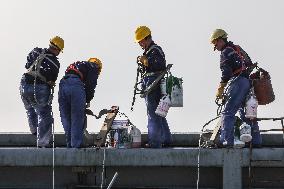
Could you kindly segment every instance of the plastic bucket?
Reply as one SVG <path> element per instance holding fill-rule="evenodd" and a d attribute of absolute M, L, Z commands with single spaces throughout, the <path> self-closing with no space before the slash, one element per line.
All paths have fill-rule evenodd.
<path fill-rule="evenodd" d="M 240 127 L 240 140 L 244 142 L 250 142 L 252 139 L 251 133 L 251 129 L 250 125 L 249 125 L 245 123 L 243 123 Z"/>
<path fill-rule="evenodd" d="M 170 107 L 170 100 L 168 95 L 160 99 L 159 105 L 157 107 L 155 111 L 156 114 L 162 117 L 166 117 L 169 109 Z"/>

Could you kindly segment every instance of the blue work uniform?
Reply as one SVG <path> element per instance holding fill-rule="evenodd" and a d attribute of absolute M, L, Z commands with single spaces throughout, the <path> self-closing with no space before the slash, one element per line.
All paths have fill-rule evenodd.
<path fill-rule="evenodd" d="M 257 121 L 252 121 L 249 119 L 245 118 L 244 107 L 246 98 L 249 92 L 251 85 L 249 78 L 249 74 L 246 68 L 252 65 L 251 59 L 245 51 L 239 46 L 235 45 L 231 42 L 227 42 L 223 49 L 221 50 L 220 63 L 220 68 L 222 73 L 221 80 L 222 83 L 228 83 L 225 91 L 226 95 L 226 101 L 222 113 L 221 117 L 222 123 L 220 139 L 221 143 L 230 146 L 234 146 L 234 132 L 235 114 L 239 111 L 241 119 L 252 127 L 252 145 L 261 145 L 261 138 Z"/>
<path fill-rule="evenodd" d="M 52 114 L 52 106 L 51 106 L 53 94 L 53 88 L 46 82 L 55 82 L 58 76 L 60 65 L 57 57 L 53 54 L 46 48 L 42 49 L 37 47 L 32 50 L 28 55 L 27 60 L 25 67 L 27 70 L 27 72 L 23 74 L 21 81 L 20 87 L 20 91 L 21 97 L 25 107 L 28 119 L 30 130 L 32 134 L 37 135 L 37 129 L 38 131 L 38 139 L 37 139 L 39 147 L 44 147 L 49 146 L 51 136 L 52 132 L 52 125 L 54 120 Z"/>
<path fill-rule="evenodd" d="M 163 145 L 168 146 L 172 141 L 170 130 L 167 121 L 165 117 L 162 117 L 156 114 L 155 111 L 157 107 L 162 96 L 161 91 L 159 85 L 145 97 L 146 104 L 147 108 L 148 122 L 148 139 L 150 147 L 155 148 L 161 148 Z M 146 68 L 146 75 L 143 79 L 142 85 L 142 89 L 144 89 L 150 85 L 157 77 L 159 72 L 166 69 L 166 64 L 165 55 L 161 47 L 152 42 L 149 47 L 143 54 L 147 57 L 148 61 L 148 65 Z"/>
<path fill-rule="evenodd" d="M 83 131 L 84 127 L 85 115 L 86 103 L 89 103 L 93 99 L 99 73 L 99 69 L 97 64 L 91 62 L 83 61 L 78 61 L 68 66 L 65 72 L 65 76 L 61 80 L 59 86 L 59 90 L 58 97 L 60 114 L 62 123 L 64 128 L 66 139 L 67 147 L 78 148 L 82 147 L 83 139 Z"/>

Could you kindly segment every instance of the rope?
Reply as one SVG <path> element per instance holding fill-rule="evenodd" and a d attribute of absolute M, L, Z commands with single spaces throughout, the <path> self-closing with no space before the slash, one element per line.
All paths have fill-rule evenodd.
<path fill-rule="evenodd" d="M 53 177 L 52 175 L 53 185 L 53 189 L 55 188 L 55 141 L 54 126 L 54 121 L 53 119 L 52 126 L 52 136 L 53 134 L 52 139 L 52 154 L 53 162 L 52 169 L 52 173 Z M 53 113 L 51 110 L 51 114 L 53 118 Z"/>
<path fill-rule="evenodd" d="M 142 76 L 145 72 L 145 68 L 140 62 L 139 64 L 139 60 L 140 56 L 138 56 L 136 61 L 137 65 L 136 80 L 135 79 L 134 91 L 131 107 L 131 111 L 133 111 L 135 102 L 136 100 L 136 96 L 137 94 L 141 94 L 142 90 L 137 88 L 138 84 L 141 84 L 142 82 L 142 77 L 144 76 Z"/>
<path fill-rule="evenodd" d="M 105 161 L 106 151 L 106 147 L 105 145 L 103 152 L 104 155 L 103 156 L 102 170 L 101 179 L 101 184 L 100 188 L 102 189 L 103 188 L 104 180 L 105 165 Z M 105 144 L 106 146 L 106 143 Z"/>

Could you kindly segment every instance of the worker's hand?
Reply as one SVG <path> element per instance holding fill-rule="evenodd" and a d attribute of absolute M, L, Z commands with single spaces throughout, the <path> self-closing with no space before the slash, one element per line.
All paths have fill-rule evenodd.
<path fill-rule="evenodd" d="M 227 83 L 220 83 L 218 89 L 217 90 L 216 97 L 220 99 L 222 99 L 223 96 L 222 95 L 224 91 L 224 89 Z"/>
<path fill-rule="evenodd" d="M 89 108 L 90 107 L 90 103 L 86 103 L 86 108 Z"/>
<path fill-rule="evenodd" d="M 144 55 L 139 57 L 139 62 L 143 64 L 144 66 L 148 67 L 148 60 L 146 56 Z"/>

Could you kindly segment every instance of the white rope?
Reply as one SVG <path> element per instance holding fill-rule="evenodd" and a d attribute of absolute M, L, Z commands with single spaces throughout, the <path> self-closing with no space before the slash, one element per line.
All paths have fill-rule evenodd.
<path fill-rule="evenodd" d="M 52 173 L 53 189 L 55 188 L 55 144 L 54 140 L 55 141 L 54 126 L 54 121 L 53 119 L 52 126 L 52 136 L 53 134 L 52 139 L 52 160 L 53 158 Z M 53 113 L 51 110 L 51 114 L 53 118 Z"/>
<path fill-rule="evenodd" d="M 101 180 L 101 184 L 100 188 L 102 189 L 103 188 L 104 180 L 105 165 L 105 161 L 106 151 L 106 147 L 105 145 L 103 152 L 104 153 L 103 158 L 102 169 Z"/>
<path fill-rule="evenodd" d="M 107 188 L 108 189 L 110 189 L 112 186 L 115 180 L 118 175 L 118 173 L 116 171 L 110 183 Z"/>
<path fill-rule="evenodd" d="M 197 159 L 198 163 L 197 168 L 197 180 L 196 184 L 197 188 L 196 186 L 197 189 L 199 188 L 200 174 L 200 155 L 201 147 L 201 143 L 202 133 L 204 132 L 201 132 L 199 137 L 199 141 L 198 154 Z"/>

